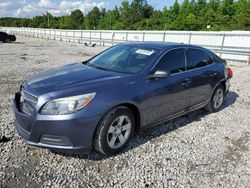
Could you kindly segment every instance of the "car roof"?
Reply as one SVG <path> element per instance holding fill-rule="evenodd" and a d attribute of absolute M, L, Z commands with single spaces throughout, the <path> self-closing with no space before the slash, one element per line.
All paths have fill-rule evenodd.
<path fill-rule="evenodd" d="M 123 44 L 124 45 L 134 46 L 139 47 L 150 48 L 165 49 L 169 49 L 177 47 L 189 47 L 202 48 L 204 47 L 193 45 L 180 43 L 170 42 L 131 42 Z"/>

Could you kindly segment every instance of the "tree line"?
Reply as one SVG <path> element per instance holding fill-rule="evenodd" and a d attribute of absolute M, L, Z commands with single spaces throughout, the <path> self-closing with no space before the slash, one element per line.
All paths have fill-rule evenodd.
<path fill-rule="evenodd" d="M 115 7 L 113 10 L 100 9 L 95 7 L 85 15 L 79 9 L 72 11 L 70 15 L 61 16 L 57 17 L 52 15 L 48 12 L 40 16 L 36 16 L 32 18 L 8 18 L 10 17 L 0 18 L 0 26 L 17 27 L 24 27 L 64 29 L 91 29 L 114 30 L 190 30 L 194 31 L 207 30 L 250 30 L 250 0 L 208 0 L 210 1 L 202 0 L 184 0 L 181 4 L 176 0 L 174 4 L 170 7 L 165 7 L 161 10 L 157 10 L 152 6 L 148 4 L 146 0 L 132 0 L 131 2 L 124 0 L 119 7 Z"/>

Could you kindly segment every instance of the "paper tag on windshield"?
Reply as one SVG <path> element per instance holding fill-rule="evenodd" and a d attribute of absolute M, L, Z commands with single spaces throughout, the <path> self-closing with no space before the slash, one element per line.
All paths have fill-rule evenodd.
<path fill-rule="evenodd" d="M 139 49 L 135 51 L 137 52 L 136 53 L 149 56 L 153 54 L 154 53 L 153 49 L 152 51 L 143 49 Z"/>

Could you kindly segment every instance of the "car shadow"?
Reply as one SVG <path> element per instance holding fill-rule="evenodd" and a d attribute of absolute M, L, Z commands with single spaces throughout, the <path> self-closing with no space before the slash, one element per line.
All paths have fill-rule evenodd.
<path fill-rule="evenodd" d="M 123 153 L 124 153 L 139 146 L 148 142 L 154 139 L 177 129 L 185 126 L 189 124 L 189 123 L 201 121 L 201 118 L 209 114 L 210 113 L 203 109 L 200 109 L 185 115 L 177 118 L 173 120 L 167 121 L 166 122 L 156 126 L 152 127 L 140 132 L 130 141 L 129 146 Z M 65 156 L 66 157 L 72 157 L 76 158 L 81 159 L 95 160 L 96 161 L 105 159 L 110 158 L 95 151 L 89 154 L 71 154 L 52 151 L 54 153 Z M 225 101 L 221 109 L 222 110 L 234 104 L 237 99 L 240 96 L 235 92 L 231 91 L 230 90 L 225 99 Z M 116 154 L 119 155 L 121 154 Z"/>
<path fill-rule="evenodd" d="M 24 42 L 18 42 L 14 41 L 8 42 L 4 42 L 0 41 L 0 43 L 5 44 L 24 44 Z"/>

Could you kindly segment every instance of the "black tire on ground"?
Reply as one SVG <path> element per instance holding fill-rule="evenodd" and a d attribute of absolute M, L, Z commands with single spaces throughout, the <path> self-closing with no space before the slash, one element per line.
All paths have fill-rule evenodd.
<path fill-rule="evenodd" d="M 7 37 L 4 41 L 4 43 L 8 43 L 12 41 L 8 38 Z"/>
<path fill-rule="evenodd" d="M 16 41 L 16 36 L 14 35 L 9 35 L 10 42 L 11 41 L 13 42 Z"/>
<path fill-rule="evenodd" d="M 222 105 L 224 101 L 225 95 L 225 90 L 222 84 L 219 84 L 214 91 L 209 102 L 205 108 L 207 111 L 212 112 L 216 112 L 220 110 Z"/>
<path fill-rule="evenodd" d="M 95 133 L 94 139 L 93 141 L 95 150 L 96 150 L 107 156 L 114 155 L 125 149 L 127 146 L 134 133 L 135 127 L 135 118 L 132 111 L 128 108 L 124 106 L 118 106 L 111 110 L 104 116 L 99 124 Z M 123 142 L 121 141 L 122 139 L 120 138 L 124 138 Z"/>

